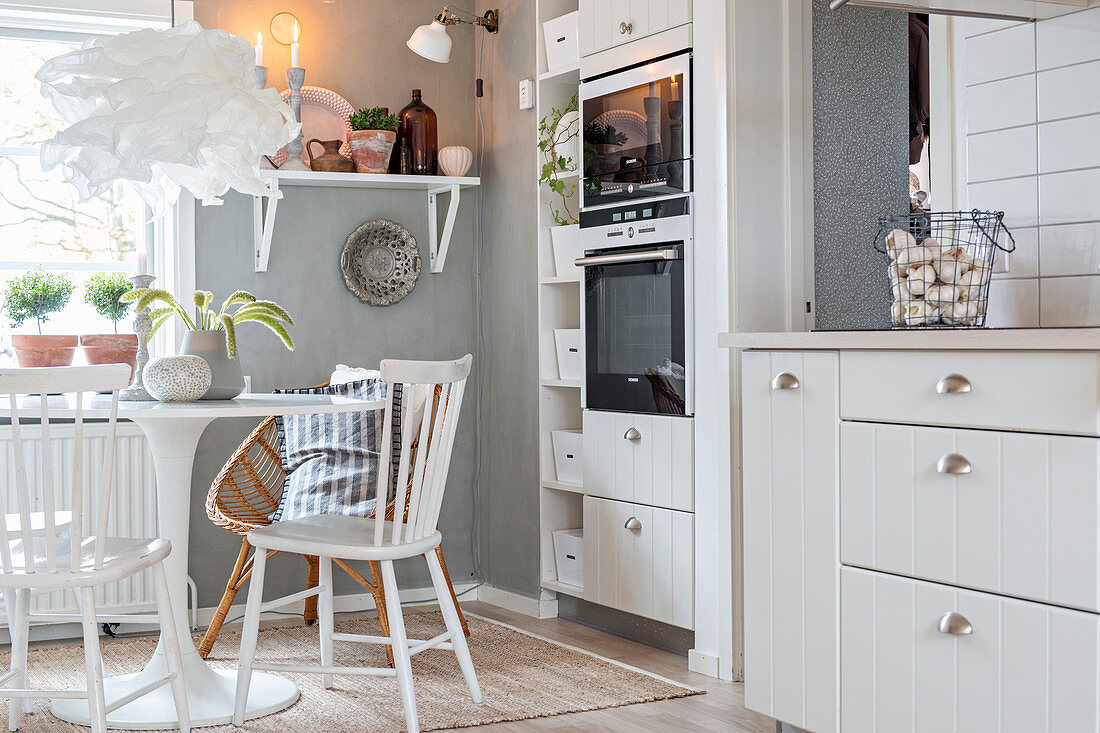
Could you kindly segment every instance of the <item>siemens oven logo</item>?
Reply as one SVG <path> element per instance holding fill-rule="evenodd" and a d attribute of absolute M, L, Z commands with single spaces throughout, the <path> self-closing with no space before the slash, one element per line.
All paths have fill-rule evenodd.
<path fill-rule="evenodd" d="M 629 377 L 628 376 L 627 381 L 633 383 L 637 383 L 641 380 L 637 377 Z"/>

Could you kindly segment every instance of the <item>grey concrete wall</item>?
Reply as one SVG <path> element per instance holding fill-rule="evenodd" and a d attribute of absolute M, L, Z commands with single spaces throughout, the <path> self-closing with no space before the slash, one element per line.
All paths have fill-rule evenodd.
<path fill-rule="evenodd" d="M 539 592 L 537 378 L 537 282 L 535 186 L 537 175 L 534 144 L 537 121 L 534 110 L 518 110 L 518 84 L 521 79 L 533 76 L 535 67 L 534 26 L 534 3 L 529 0 L 478 3 L 478 13 L 497 6 L 501 13 L 501 33 L 487 38 L 484 55 L 486 156 L 484 166 L 484 223 L 485 253 L 482 265 L 485 321 L 485 360 L 481 540 L 483 569 L 487 583 L 533 597 Z"/>
<path fill-rule="evenodd" d="M 883 257 L 871 247 L 880 215 L 908 212 L 908 22 L 906 13 L 852 7 L 830 12 L 827 0 L 813 0 L 813 57 L 816 328 L 889 328 L 889 290 Z"/>
<path fill-rule="evenodd" d="M 326 380 L 335 362 L 376 367 L 381 358 L 453 358 L 477 352 L 475 293 L 475 197 L 468 192 L 463 200 L 444 274 L 429 274 L 425 194 L 418 192 L 328 188 L 289 188 L 280 203 L 268 272 L 252 272 L 252 198 L 232 193 L 222 207 L 200 208 L 196 215 L 196 284 L 223 297 L 239 287 L 281 302 L 295 318 L 296 351 L 289 353 L 270 333 L 245 325 L 239 332 L 241 358 L 257 392 L 283 386 L 307 386 Z M 434 0 L 375 0 L 371 2 L 298 0 L 292 8 L 303 24 L 301 63 L 307 70 L 306 83 L 333 89 L 355 106 L 388 106 L 394 112 L 406 104 L 410 88 L 418 87 L 439 117 L 439 143 L 475 146 L 473 33 L 464 28 L 452 34 L 454 45 L 451 63 L 442 66 L 419 58 L 404 46 L 414 27 L 430 20 L 440 7 Z M 362 222 L 377 217 L 390 218 L 404 225 L 417 238 L 424 264 L 416 289 L 398 305 L 380 309 L 362 303 L 345 288 L 337 260 L 346 237 Z M 237 537 L 208 523 L 202 507 L 210 481 L 256 421 L 221 421 L 211 424 L 200 444 L 193 475 L 190 573 L 197 583 L 202 606 L 217 604 L 240 543 Z M 469 581 L 473 575 L 473 483 L 476 451 L 475 414 L 476 375 L 468 387 L 441 522 L 448 565 L 454 582 Z M 206 27 L 221 27 L 251 40 L 285 4 L 271 0 L 197 0 L 195 17 Z M 302 588 L 305 564 L 299 557 L 277 557 L 266 581 L 269 597 Z M 264 50 L 272 85 L 284 89 L 283 72 L 290 52 L 267 39 Z M 431 585 L 424 563 L 408 563 L 398 572 L 405 588 Z M 363 590 L 338 571 L 337 593 L 357 593 Z"/>

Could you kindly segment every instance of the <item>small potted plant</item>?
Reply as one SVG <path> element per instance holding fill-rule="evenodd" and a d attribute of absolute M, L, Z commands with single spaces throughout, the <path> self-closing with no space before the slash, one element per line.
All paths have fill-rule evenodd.
<path fill-rule="evenodd" d="M 585 127 L 584 136 L 584 142 L 586 157 L 586 170 L 590 170 L 594 173 L 603 173 L 614 171 L 618 166 L 622 148 L 627 143 L 628 139 L 626 134 L 618 130 L 614 126 L 593 121 Z M 594 170 L 588 159 L 590 155 Z"/>
<path fill-rule="evenodd" d="M 399 125 L 399 117 L 388 114 L 388 109 L 379 107 L 361 109 L 349 116 L 349 124 L 352 130 L 348 135 L 348 141 L 357 172 L 362 173 L 387 173 L 392 150 L 396 140 L 396 132 Z"/>
<path fill-rule="evenodd" d="M 36 320 L 38 334 L 12 334 L 12 343 L 20 367 L 50 367 L 71 365 L 78 342 L 76 335 L 42 335 L 42 327 L 52 314 L 62 311 L 69 303 L 74 287 L 71 277 L 64 273 L 51 273 L 38 268 L 8 282 L 4 297 L 4 308 L 12 328 L 18 328 L 31 318 Z"/>
<path fill-rule="evenodd" d="M 109 273 L 95 273 L 89 277 L 84 289 L 84 300 L 96 313 L 112 322 L 113 333 L 81 335 L 79 339 L 86 361 L 90 364 L 104 364 L 125 363 L 131 366 L 131 380 L 135 374 L 138 345 L 138 336 L 132 333 L 118 334 L 118 322 L 124 318 L 130 309 L 130 304 L 120 301 L 121 296 L 130 291 L 133 287 L 129 279 L 121 272 Z"/>
<path fill-rule="evenodd" d="M 124 302 L 133 303 L 136 313 L 157 302 L 164 305 L 150 309 L 152 324 L 150 336 L 171 318 L 179 317 L 187 328 L 181 350 L 182 355 L 200 356 L 208 363 L 211 373 L 210 387 L 201 399 L 232 399 L 244 390 L 243 372 L 237 352 L 236 327 L 245 322 L 256 322 L 272 331 L 290 351 L 295 346 L 287 328 L 293 325 L 293 320 L 283 308 L 273 301 L 261 300 L 246 291 L 237 291 L 227 298 L 218 311 L 212 310 L 213 294 L 208 291 L 196 291 L 191 298 L 196 311 L 194 320 L 176 297 L 162 289 L 142 288 L 129 291 L 119 298 Z M 143 374 L 149 375 L 148 367 Z"/>
<path fill-rule="evenodd" d="M 550 229 L 554 256 L 556 276 L 561 277 L 580 274 L 572 262 L 579 254 L 579 227 L 572 207 L 577 185 L 571 174 L 576 171 L 578 163 L 570 154 L 575 148 L 578 132 L 576 124 L 561 124 L 563 120 L 572 117 L 578 110 L 578 96 L 574 94 L 569 103 L 562 109 L 552 108 L 549 114 L 540 121 L 538 146 L 542 160 L 539 182 L 547 187 L 552 195 L 547 203 L 556 225 Z"/>

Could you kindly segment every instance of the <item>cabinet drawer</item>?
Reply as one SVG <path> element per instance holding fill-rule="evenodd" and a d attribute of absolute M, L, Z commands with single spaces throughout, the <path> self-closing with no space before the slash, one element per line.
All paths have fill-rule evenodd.
<path fill-rule="evenodd" d="M 694 549 L 694 518 L 692 514 L 585 496 L 583 502 L 584 524 L 584 599 L 596 603 L 686 629 L 693 629 Z"/>
<path fill-rule="evenodd" d="M 841 415 L 843 419 L 1098 435 L 1098 377 L 1100 373 L 1100 355 L 1089 353 L 921 352 L 842 352 L 841 357 Z"/>
<path fill-rule="evenodd" d="M 592 411 L 585 411 L 583 418 L 583 476 L 585 493 L 594 496 L 684 511 L 693 511 L 693 486 L 694 472 L 693 449 L 693 419 Z"/>
<path fill-rule="evenodd" d="M 1100 609 L 1098 594 L 1098 513 L 1100 440 L 1093 438 L 850 423 L 841 425 L 841 559 L 843 563 L 1090 610 Z"/>
<path fill-rule="evenodd" d="M 943 733 L 949 731 L 995 733 L 1098 732 L 1098 619 L 1095 615 L 845 567 L 841 574 L 841 730 L 845 733 Z M 941 618 L 956 613 L 956 627 L 967 623 L 973 632 L 966 636 L 940 632 Z"/>

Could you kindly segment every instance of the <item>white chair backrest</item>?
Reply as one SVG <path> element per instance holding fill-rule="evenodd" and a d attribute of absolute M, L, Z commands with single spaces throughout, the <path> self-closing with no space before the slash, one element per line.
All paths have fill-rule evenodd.
<path fill-rule="evenodd" d="M 417 391 L 426 390 L 427 402 L 419 425 L 403 419 L 400 424 L 400 458 L 395 487 L 395 507 L 390 540 L 393 544 L 409 543 L 435 531 L 441 509 L 466 380 L 471 370 L 472 356 L 468 355 L 456 361 L 416 361 L 382 360 L 381 376 L 388 386 L 382 446 L 393 446 L 392 426 L 396 383 L 402 385 L 402 406 L 410 407 Z M 386 507 L 390 484 L 393 480 L 392 451 L 383 449 L 378 475 L 376 507 Z M 375 513 L 375 545 L 384 543 L 385 512 L 380 510 Z M 408 504 L 407 518 L 402 510 Z"/>
<path fill-rule="evenodd" d="M 96 510 L 87 526 L 96 528 L 96 538 L 106 534 L 114 468 L 115 429 L 117 420 L 118 391 L 130 382 L 130 367 L 123 364 L 98 366 L 21 369 L 0 369 L 0 393 L 10 411 L 14 453 L 15 485 L 2 487 L 5 494 L 15 490 L 20 529 L 9 532 L 5 522 L 0 522 L 0 562 L 4 574 L 41 572 L 58 573 L 58 558 L 66 549 L 70 554 L 70 568 L 79 571 L 84 521 L 83 490 L 86 474 L 83 452 L 84 395 L 110 391 L 111 405 L 104 463 L 99 475 L 99 486 L 92 487 Z M 72 507 L 71 537 L 63 535 L 66 548 L 58 536 L 54 513 L 67 508 L 55 506 L 55 496 L 64 495 L 54 483 L 53 447 L 62 443 L 61 439 L 52 440 L 49 395 L 75 395 L 73 423 Z M 41 438 L 41 510 L 44 516 L 44 530 L 34 531 L 31 518 L 35 494 L 28 482 L 25 430 L 32 431 L 35 427 L 21 423 L 25 419 L 38 419 Z M 95 567 L 101 569 L 103 562 L 104 542 L 96 542 Z M 20 562 L 13 565 L 13 548 L 20 548 L 22 557 Z"/>

